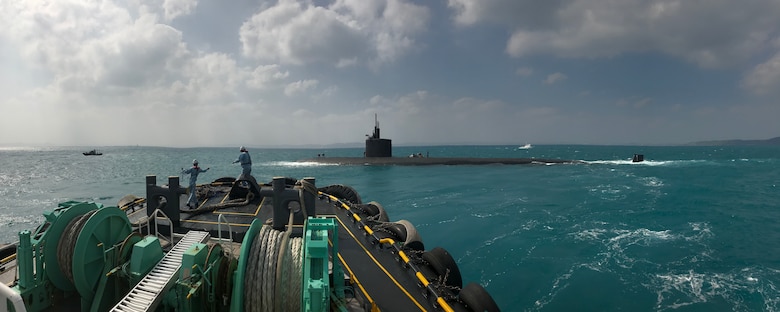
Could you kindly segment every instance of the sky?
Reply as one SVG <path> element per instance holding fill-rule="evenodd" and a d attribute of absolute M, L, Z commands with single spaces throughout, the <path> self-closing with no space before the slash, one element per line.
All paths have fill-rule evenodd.
<path fill-rule="evenodd" d="M 169 146 L 173 147 L 246 146 L 258 147 L 362 144 L 378 119 L 382 137 L 392 139 L 394 145 L 537 144 L 662 145 L 724 139 L 767 139 L 780 135 L 780 1 L 776 0 L 367 0 L 213 0 L 207 1 L 185 0 L 1 0 L 0 5 L 0 117 L 0 146 Z"/>

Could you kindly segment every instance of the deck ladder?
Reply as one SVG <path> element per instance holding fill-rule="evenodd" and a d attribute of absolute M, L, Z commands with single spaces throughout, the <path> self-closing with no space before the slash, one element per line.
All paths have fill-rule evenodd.
<path fill-rule="evenodd" d="M 163 258 L 120 302 L 115 305 L 111 311 L 126 312 L 154 311 L 161 300 L 164 293 L 173 283 L 181 265 L 183 253 L 195 243 L 204 243 L 208 240 L 210 236 L 208 232 L 198 231 L 189 231 Z"/>

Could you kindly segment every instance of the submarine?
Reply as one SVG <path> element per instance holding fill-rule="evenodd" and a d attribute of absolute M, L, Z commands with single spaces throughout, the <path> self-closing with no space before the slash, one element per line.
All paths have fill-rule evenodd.
<path fill-rule="evenodd" d="M 561 159 L 541 158 L 503 158 L 459 157 L 431 157 L 428 155 L 424 156 L 420 154 L 412 155 L 405 157 L 394 157 L 392 153 L 392 140 L 385 138 L 381 138 L 379 124 L 377 116 L 375 114 L 375 123 L 373 134 L 365 139 L 365 149 L 363 157 L 326 157 L 318 155 L 319 157 L 300 160 L 297 162 L 310 162 L 324 164 L 353 165 L 399 165 L 414 166 L 437 165 L 510 165 L 547 164 L 566 164 L 583 163 L 582 161 Z"/>

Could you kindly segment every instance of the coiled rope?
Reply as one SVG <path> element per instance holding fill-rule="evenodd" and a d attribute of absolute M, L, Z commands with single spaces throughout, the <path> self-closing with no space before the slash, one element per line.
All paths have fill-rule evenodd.
<path fill-rule="evenodd" d="M 59 269 L 72 284 L 74 281 L 72 269 L 73 257 L 76 243 L 82 229 L 87 221 L 97 210 L 93 210 L 86 213 L 75 217 L 67 224 L 57 245 L 57 256 L 59 260 Z"/>
<path fill-rule="evenodd" d="M 245 280 L 245 298 L 249 298 L 244 302 L 245 311 L 299 311 L 300 307 L 302 271 L 302 237 L 294 238 L 290 237 L 292 230 L 295 211 L 290 210 L 286 231 L 276 231 L 270 226 L 264 224 L 251 246 L 246 275 L 250 277 Z M 304 192 L 310 192 L 316 196 L 318 192 L 312 183 L 300 179 L 296 184 L 300 184 L 299 194 L 299 203 L 305 220 L 308 216 L 305 207 Z"/>
<path fill-rule="evenodd" d="M 302 238 L 289 238 L 289 231 L 284 232 L 275 230 L 270 225 L 264 225 L 252 244 L 246 270 L 246 277 L 244 283 L 244 295 L 246 299 L 244 303 L 245 311 L 300 311 L 302 252 Z"/>

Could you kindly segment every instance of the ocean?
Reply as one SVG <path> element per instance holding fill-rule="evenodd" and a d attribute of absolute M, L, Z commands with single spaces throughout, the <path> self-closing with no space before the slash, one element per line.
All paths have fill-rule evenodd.
<path fill-rule="evenodd" d="M 364 202 L 377 201 L 386 208 L 391 220 L 407 219 L 417 227 L 428 250 L 439 245 L 451 253 L 457 262 L 465 282 L 476 281 L 484 286 L 504 311 L 779 311 L 780 303 L 780 147 L 738 147 L 538 145 L 526 150 L 515 146 L 452 146 L 394 147 L 396 157 L 417 153 L 434 157 L 527 157 L 584 160 L 583 164 L 435 166 L 340 166 L 296 162 L 319 155 L 362 157 L 363 148 L 319 149 L 249 149 L 254 162 L 253 175 L 260 181 L 269 181 L 275 176 L 316 178 L 316 185 L 345 184 L 357 189 Z M 101 147 L 102 156 L 82 156 L 88 148 L 5 148 L 0 150 L 0 243 L 17 242 L 19 230 L 35 228 L 43 220 L 42 211 L 54 209 L 57 203 L 72 200 L 99 202 L 111 206 L 126 194 L 144 195 L 145 175 L 158 175 L 158 182 L 177 175 L 195 159 L 211 170 L 200 175 L 199 183 L 240 174 L 240 166 L 230 163 L 238 157 L 238 148 Z M 632 163 L 630 159 L 634 153 L 644 154 L 646 162 Z"/>

